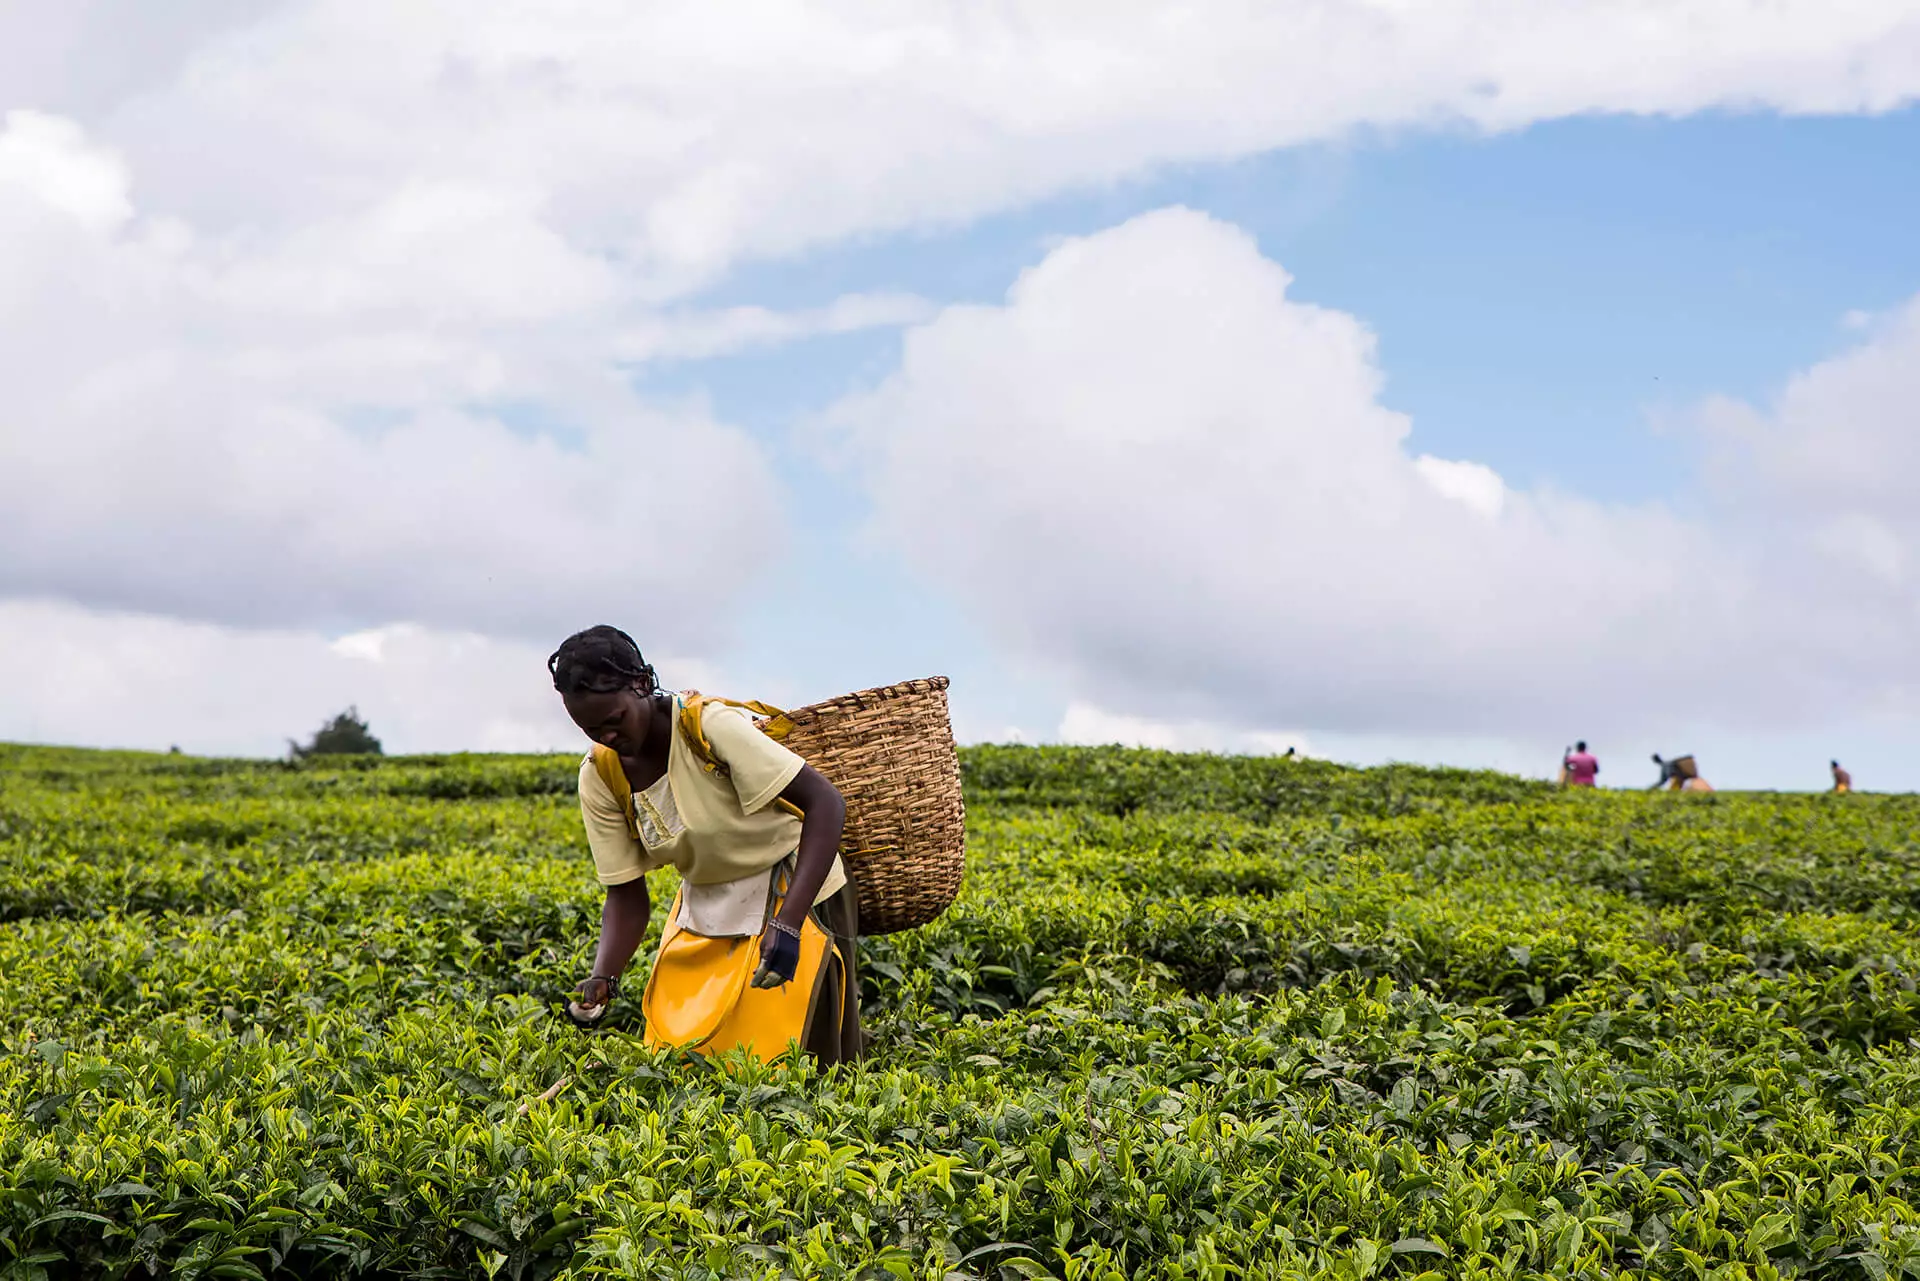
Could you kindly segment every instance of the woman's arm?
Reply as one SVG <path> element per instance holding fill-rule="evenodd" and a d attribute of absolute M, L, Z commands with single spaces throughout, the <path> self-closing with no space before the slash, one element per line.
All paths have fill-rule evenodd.
<path fill-rule="evenodd" d="M 799 937 L 805 918 L 830 870 L 844 831 L 845 803 L 837 789 L 810 766 L 804 766 L 779 795 L 802 810 L 803 820 L 794 876 L 778 912 L 763 934 L 761 962 L 753 978 L 754 987 L 764 988 L 783 985 L 795 977 L 800 953 Z"/>
<path fill-rule="evenodd" d="M 580 1000 L 572 1004 L 575 1016 L 592 1020 L 610 999 L 609 985 L 598 979 L 619 977 L 630 962 L 646 931 L 650 918 L 651 904 L 649 891 L 643 875 L 620 884 L 607 887 L 600 938 L 596 949 L 593 976 L 579 986 Z"/>
<path fill-rule="evenodd" d="M 794 878 L 776 919 L 797 930 L 804 920 L 831 868 L 842 839 L 846 809 L 839 790 L 810 765 L 805 765 L 781 793 L 781 798 L 798 807 L 804 814 Z"/>

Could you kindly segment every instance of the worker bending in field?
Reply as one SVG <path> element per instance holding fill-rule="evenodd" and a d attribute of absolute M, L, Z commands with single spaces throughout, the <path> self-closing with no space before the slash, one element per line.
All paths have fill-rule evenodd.
<path fill-rule="evenodd" d="M 763 733 L 743 710 L 666 689 L 627 633 L 601 625 L 570 636 L 549 660 L 549 672 L 570 716 L 595 745 L 578 770 L 579 800 L 592 858 L 606 897 L 592 975 L 582 983 L 568 1013 L 584 1027 L 599 1023 L 617 993 L 620 979 L 647 930 L 652 907 L 645 874 L 671 865 L 680 875 L 644 1000 L 648 1042 L 703 1050 L 750 1043 L 760 1058 L 771 1058 L 793 1041 L 821 1062 L 851 1061 L 862 1053 L 855 948 L 858 925 L 857 894 L 838 853 L 846 811 L 841 793 L 808 763 Z"/>
<path fill-rule="evenodd" d="M 1597 758 L 1591 754 L 1585 741 L 1578 741 L 1571 750 L 1563 754 L 1563 786 L 1594 788 L 1597 784 L 1597 775 L 1600 769 Z"/>
<path fill-rule="evenodd" d="M 1832 760 L 1830 765 L 1833 782 L 1833 791 L 1837 794 L 1846 794 L 1852 791 L 1852 780 L 1849 772 L 1844 769 L 1837 760 Z"/>
<path fill-rule="evenodd" d="M 1714 790 L 1698 772 L 1694 758 L 1690 754 L 1668 761 L 1655 752 L 1650 759 L 1661 768 L 1659 778 L 1647 790 L 1657 790 L 1663 787 L 1676 791 L 1710 792 Z"/>

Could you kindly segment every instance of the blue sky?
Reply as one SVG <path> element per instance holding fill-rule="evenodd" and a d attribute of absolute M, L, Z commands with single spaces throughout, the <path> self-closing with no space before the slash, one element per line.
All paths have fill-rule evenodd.
<path fill-rule="evenodd" d="M 1247 229 L 1295 277 L 1300 298 L 1357 314 L 1380 335 L 1389 403 L 1412 415 L 1423 448 L 1485 460 L 1521 482 L 1551 481 L 1605 498 L 1671 497 L 1685 454 L 1650 428 L 1652 412 L 1718 393 L 1761 399 L 1793 372 L 1847 346 L 1846 314 L 1891 309 L 1919 291 L 1920 111 L 1876 117 L 1784 118 L 1768 114 L 1717 114 L 1668 120 L 1609 117 L 1552 122 L 1502 136 L 1375 136 L 1168 173 L 1062 199 L 941 234 L 907 234 L 743 269 L 702 298 L 715 305 L 814 306 L 851 291 L 905 290 L 939 302 L 996 302 L 1055 237 L 1088 234 L 1167 204 L 1193 206 Z M 898 355 L 895 333 L 826 336 L 773 351 L 682 363 L 644 379 L 651 390 L 709 396 L 719 414 L 782 442 L 796 420 L 889 371 Z"/>
<path fill-rule="evenodd" d="M 1878 117 L 1803 118 L 1721 113 L 1665 121 L 1614 117 L 1552 122 L 1503 136 L 1391 134 L 1169 171 L 946 231 L 887 237 L 741 270 L 701 300 L 716 305 L 818 306 L 847 291 L 911 291 L 937 303 L 998 303 L 1015 277 L 1060 237 L 1088 235 L 1164 205 L 1188 205 L 1244 228 L 1294 277 L 1297 298 L 1355 314 L 1378 334 L 1388 405 L 1412 416 L 1414 448 L 1488 463 L 1514 484 L 1563 488 L 1597 499 L 1687 505 L 1698 465 L 1690 436 L 1661 423 L 1715 394 L 1764 403 L 1790 375 L 1858 342 L 1857 314 L 1890 310 L 1919 292 L 1920 111 Z M 718 415 L 760 434 L 795 481 L 799 539 L 725 661 L 777 681 L 798 647 L 803 670 L 851 685 L 867 674 L 953 671 L 980 734 L 1005 726 L 1046 738 L 1064 710 L 1042 682 L 1010 672 L 975 626 L 897 559 L 857 538 L 867 504 L 858 488 L 791 442 L 809 419 L 848 391 L 881 380 L 899 361 L 899 334 L 881 331 L 826 336 L 780 348 L 675 364 L 649 373 L 641 385 L 654 394 L 706 397 Z M 1725 761 L 1786 786 L 1789 753 L 1819 758 L 1822 746 L 1705 732 Z M 1920 772 L 1902 731 L 1846 726 L 1832 737 Z M 1464 741 L 1455 751 L 1526 769 L 1510 746 Z M 1410 752 L 1446 753 L 1449 744 L 1407 741 Z M 1360 752 L 1394 751 L 1391 741 L 1358 745 Z"/>
<path fill-rule="evenodd" d="M 1920 410 L 1920 21 L 1909 2 L 1638 5 L 1572 0 L 1526 21 L 1490 21 L 1488 3 L 1222 7 L 1195 24 L 1173 7 L 852 10 L 829 0 L 768 0 L 747 25 L 696 3 L 583 4 L 567 24 L 526 23 L 513 6 L 380 10 L 309 0 L 182 0 L 157 17 L 108 0 L 0 17 L 0 374 L 11 388 L 0 462 L 0 737 L 260 754 L 355 702 L 396 750 L 569 746 L 541 664 L 567 630 L 602 620 L 630 626 L 680 682 L 789 702 L 931 671 L 951 674 L 960 734 L 1486 764 L 1542 774 L 1582 735 L 1625 782 L 1650 750 L 1694 750 L 1724 786 L 1819 786 L 1835 753 L 1867 788 L 1920 781 Z"/>

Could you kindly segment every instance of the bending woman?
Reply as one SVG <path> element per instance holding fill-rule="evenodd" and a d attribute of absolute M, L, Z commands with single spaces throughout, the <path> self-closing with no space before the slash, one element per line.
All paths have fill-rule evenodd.
<path fill-rule="evenodd" d="M 651 920 L 651 903 L 645 875 L 669 865 L 681 874 L 677 916 L 668 922 L 661 951 L 678 930 L 720 938 L 760 936 L 760 950 L 753 988 L 783 987 L 793 981 L 801 961 L 803 927 L 810 918 L 828 937 L 819 981 L 800 1038 L 802 1049 L 825 1063 L 852 1060 L 861 1053 L 856 963 L 857 899 L 838 854 L 846 810 L 839 790 L 798 756 L 760 731 L 745 712 L 723 704 L 702 707 L 699 729 L 707 743 L 695 746 L 682 728 L 683 697 L 667 691 L 626 632 L 600 625 L 570 636 L 549 659 L 550 674 L 571 718 L 596 744 L 579 769 L 579 802 L 598 878 L 607 891 L 592 976 L 581 983 L 569 1013 L 586 1026 L 601 1019 Z M 784 883 L 785 893 L 771 917 L 765 908 Z"/>

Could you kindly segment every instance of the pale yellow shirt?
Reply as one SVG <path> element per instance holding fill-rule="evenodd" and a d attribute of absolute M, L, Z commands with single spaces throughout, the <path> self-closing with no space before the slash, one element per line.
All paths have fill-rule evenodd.
<path fill-rule="evenodd" d="M 698 885 L 722 884 L 764 871 L 797 849 L 802 820 L 772 804 L 804 766 L 802 758 L 761 732 L 743 709 L 715 704 L 702 709 L 702 727 L 716 757 L 728 771 L 708 770 L 680 733 L 676 698 L 667 770 L 659 781 L 634 796 L 641 839 L 635 840 L 627 826 L 622 803 L 602 780 L 589 752 L 581 764 L 578 786 L 579 802 L 599 882 L 608 886 L 626 883 L 661 867 L 673 866 L 687 882 Z M 837 855 L 815 901 L 823 901 L 846 885 L 845 872 Z"/>

